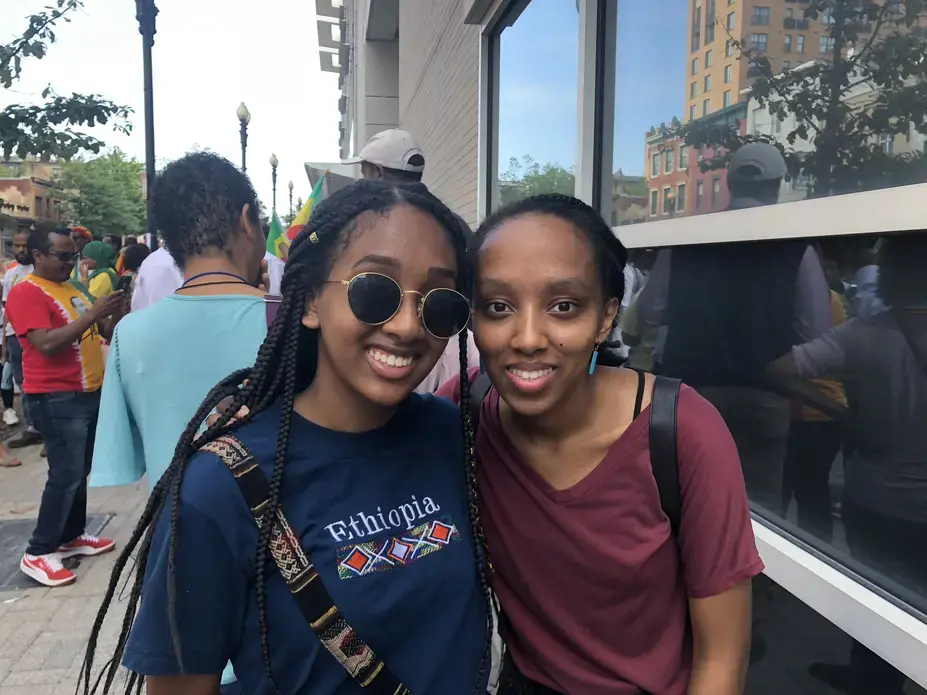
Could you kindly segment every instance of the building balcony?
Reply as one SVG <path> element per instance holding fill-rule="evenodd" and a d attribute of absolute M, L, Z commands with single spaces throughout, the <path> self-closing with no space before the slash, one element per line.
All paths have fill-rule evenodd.
<path fill-rule="evenodd" d="M 807 30 L 809 27 L 809 19 L 800 18 L 785 18 L 783 21 L 783 26 L 785 29 L 802 30 Z"/>

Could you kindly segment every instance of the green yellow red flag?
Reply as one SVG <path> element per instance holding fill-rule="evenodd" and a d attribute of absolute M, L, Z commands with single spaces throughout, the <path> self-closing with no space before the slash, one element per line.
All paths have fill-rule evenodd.
<path fill-rule="evenodd" d="M 314 187 L 309 197 L 299 212 L 293 220 L 289 228 L 286 233 L 286 241 L 292 242 L 309 220 L 313 209 L 322 199 L 324 194 L 323 189 L 323 183 L 329 171 L 325 171 Z"/>

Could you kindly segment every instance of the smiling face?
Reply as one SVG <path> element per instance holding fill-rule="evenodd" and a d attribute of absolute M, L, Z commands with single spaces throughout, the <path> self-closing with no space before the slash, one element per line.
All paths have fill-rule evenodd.
<path fill-rule="evenodd" d="M 433 368 L 448 342 L 434 338 L 424 328 L 419 315 L 420 296 L 435 288 L 455 288 L 458 269 L 454 249 L 446 232 L 434 218 L 409 205 L 400 204 L 385 214 L 365 214 L 358 218 L 356 228 L 348 234 L 347 243 L 330 270 L 328 280 L 316 297 L 309 299 L 303 325 L 319 331 L 319 350 L 317 380 L 327 380 L 327 391 L 333 399 L 343 394 L 341 401 L 360 398 L 389 408 L 405 399 Z M 399 310 L 391 319 L 377 326 L 365 324 L 356 317 L 348 301 L 348 288 L 343 284 L 362 273 L 377 273 L 393 279 L 404 292 Z M 382 294 L 369 297 L 383 301 Z"/>
<path fill-rule="evenodd" d="M 504 222 L 487 237 L 480 249 L 477 264 L 476 302 L 474 308 L 474 335 L 484 365 L 500 395 L 512 410 L 523 416 L 537 416 L 547 413 L 566 400 L 575 387 L 587 383 L 589 362 L 595 345 L 607 339 L 617 312 L 618 298 L 605 298 L 591 245 L 582 232 L 569 222 L 550 214 L 527 214 Z"/>

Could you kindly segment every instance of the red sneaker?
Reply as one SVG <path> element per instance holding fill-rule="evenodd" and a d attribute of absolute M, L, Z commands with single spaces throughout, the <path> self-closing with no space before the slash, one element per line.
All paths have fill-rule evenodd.
<path fill-rule="evenodd" d="M 62 565 L 60 556 L 56 553 L 39 556 L 33 556 L 25 553 L 20 564 L 21 571 L 28 576 L 43 585 L 50 587 L 55 587 L 75 582 L 76 576 Z"/>
<path fill-rule="evenodd" d="M 87 534 L 83 534 L 70 542 L 59 547 L 58 554 L 63 558 L 67 558 L 75 556 L 96 556 L 113 550 L 115 544 L 115 540 L 100 538 Z"/>

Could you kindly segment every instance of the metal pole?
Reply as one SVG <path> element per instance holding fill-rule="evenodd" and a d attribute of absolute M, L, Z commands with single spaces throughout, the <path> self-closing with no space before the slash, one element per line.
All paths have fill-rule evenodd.
<path fill-rule="evenodd" d="M 277 172 L 277 167 L 272 165 L 272 210 L 276 213 L 276 194 Z"/>
<path fill-rule="evenodd" d="M 248 125 L 246 121 L 240 121 L 241 126 L 240 130 L 241 144 L 241 150 L 242 172 L 246 174 L 246 162 L 247 132 Z"/>
<path fill-rule="evenodd" d="M 293 192 L 292 187 L 289 191 L 289 210 L 291 218 L 292 218 L 293 214 Z"/>
<path fill-rule="evenodd" d="M 136 0 L 137 18 L 140 33 L 143 38 L 144 119 L 145 123 L 146 177 L 146 200 L 147 206 L 146 235 L 149 247 L 155 249 L 157 232 L 155 221 L 151 211 L 152 201 L 152 192 L 155 176 L 155 150 L 153 97 L 152 52 L 156 30 L 156 17 L 159 11 L 152 0 Z"/>

